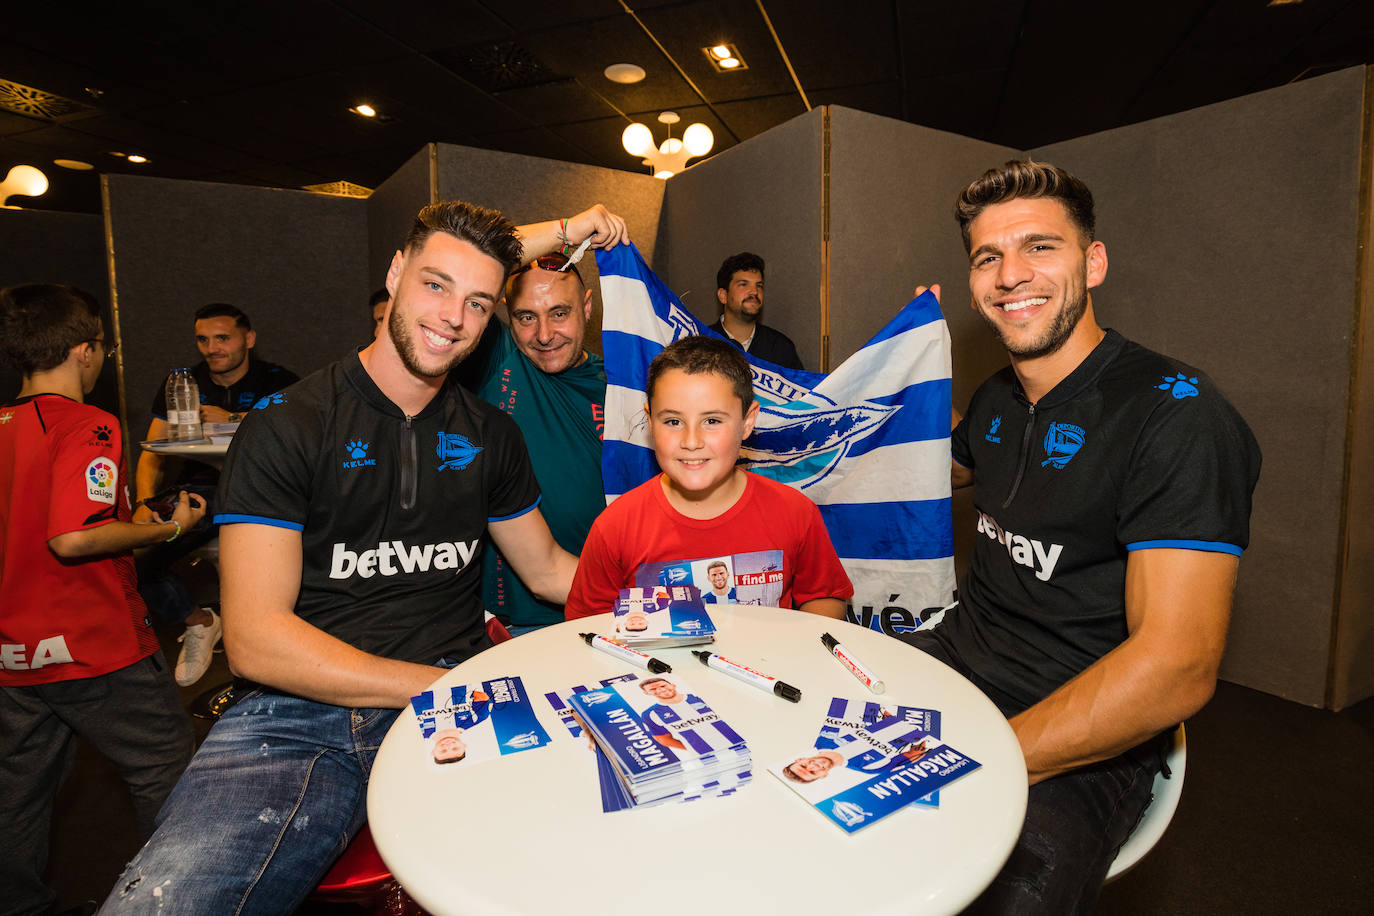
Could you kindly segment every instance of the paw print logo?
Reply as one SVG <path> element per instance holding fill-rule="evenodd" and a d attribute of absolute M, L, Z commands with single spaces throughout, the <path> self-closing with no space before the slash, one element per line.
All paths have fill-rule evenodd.
<path fill-rule="evenodd" d="M 355 460 L 365 458 L 368 449 L 370 445 L 369 443 L 363 443 L 357 439 L 346 443 L 345 447 L 350 457 Z"/>
<path fill-rule="evenodd" d="M 103 443 L 107 443 L 111 440 L 112 430 L 107 426 L 102 425 L 94 428 L 93 433 L 97 440 Z"/>
<path fill-rule="evenodd" d="M 284 395 L 280 393 L 275 393 L 270 395 L 265 396 L 257 401 L 254 405 L 255 410 L 265 409 L 270 406 L 284 403 L 285 399 Z"/>
<path fill-rule="evenodd" d="M 1190 397 L 1195 397 L 1199 395 L 1199 391 L 1196 385 L 1199 380 L 1195 377 L 1190 378 L 1181 373 L 1176 376 L 1164 376 L 1162 383 L 1156 386 L 1159 390 L 1170 391 L 1175 400 Z"/>

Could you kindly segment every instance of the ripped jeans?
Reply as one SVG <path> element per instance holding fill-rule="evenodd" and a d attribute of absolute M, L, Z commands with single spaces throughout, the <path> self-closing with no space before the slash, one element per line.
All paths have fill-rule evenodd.
<path fill-rule="evenodd" d="M 290 911 L 309 894 L 365 822 L 367 782 L 375 754 L 399 710 L 343 708 L 258 689 L 236 704 L 216 723 L 159 814 L 157 831 L 121 875 L 100 912 L 114 914 L 278 914 Z"/>

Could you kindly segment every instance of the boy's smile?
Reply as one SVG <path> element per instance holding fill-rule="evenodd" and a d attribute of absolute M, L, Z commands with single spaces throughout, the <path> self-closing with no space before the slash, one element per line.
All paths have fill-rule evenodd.
<path fill-rule="evenodd" d="M 727 509 L 738 495 L 735 468 L 741 442 L 752 432 L 758 409 L 756 401 L 746 413 L 727 378 L 713 372 L 690 374 L 680 369 L 670 369 L 659 378 L 654 386 L 653 401 L 648 407 L 653 445 L 658 462 L 666 477 L 666 489 L 671 503 L 685 502 L 701 509 L 713 508 L 719 500 Z"/>

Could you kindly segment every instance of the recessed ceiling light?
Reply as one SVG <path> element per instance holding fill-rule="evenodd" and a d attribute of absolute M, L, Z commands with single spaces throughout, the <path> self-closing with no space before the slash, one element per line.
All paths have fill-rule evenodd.
<path fill-rule="evenodd" d="M 127 156 L 127 161 L 139 164 L 143 164 L 149 161 L 146 157 L 138 154 L 131 154 Z"/>
<path fill-rule="evenodd" d="M 125 158 L 126 154 L 122 152 L 118 151 L 109 151 L 109 155 L 120 158 Z"/>
<path fill-rule="evenodd" d="M 54 164 L 67 169 L 83 171 L 95 169 L 91 163 L 78 160 L 68 159 L 53 159 Z"/>
<path fill-rule="evenodd" d="M 640 66 L 630 63 L 618 63 L 607 66 L 603 72 L 607 79 L 620 84 L 632 84 L 644 80 L 647 72 Z"/>
<path fill-rule="evenodd" d="M 704 47 L 701 50 L 712 67 L 717 72 L 732 72 L 747 69 L 747 65 L 736 47 L 731 43 L 722 43 L 714 46 Z"/>
<path fill-rule="evenodd" d="M 370 105 L 364 103 L 349 109 L 352 112 L 364 117 L 371 118 L 376 117 L 377 111 Z"/>

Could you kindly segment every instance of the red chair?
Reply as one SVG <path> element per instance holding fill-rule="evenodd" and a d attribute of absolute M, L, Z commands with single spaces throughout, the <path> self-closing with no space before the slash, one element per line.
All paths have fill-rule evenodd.
<path fill-rule="evenodd" d="M 359 904 L 378 916 L 419 916 L 425 912 L 405 892 L 394 878 L 381 858 L 368 828 L 366 824 L 327 873 L 311 895 L 311 900 Z M 494 645 L 513 638 L 501 621 L 489 612 L 485 612 L 485 629 Z"/>

